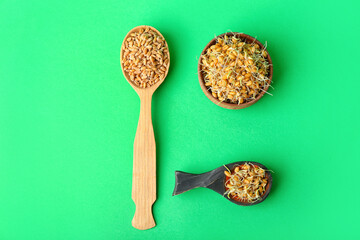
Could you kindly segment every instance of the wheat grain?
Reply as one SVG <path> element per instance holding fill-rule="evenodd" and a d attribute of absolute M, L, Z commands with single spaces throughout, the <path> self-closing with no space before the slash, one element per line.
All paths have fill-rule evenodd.
<path fill-rule="evenodd" d="M 124 71 L 127 73 L 131 81 L 136 85 L 142 88 L 150 87 L 159 81 L 165 78 L 169 64 L 169 59 L 168 48 L 165 39 L 157 33 L 148 27 L 141 28 L 137 31 L 130 34 L 130 35 L 126 40 L 122 50 L 123 54 L 122 59 L 121 59 Z"/>

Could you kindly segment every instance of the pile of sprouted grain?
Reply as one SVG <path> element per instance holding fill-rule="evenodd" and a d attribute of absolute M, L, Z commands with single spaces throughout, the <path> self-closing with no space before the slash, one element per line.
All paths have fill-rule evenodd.
<path fill-rule="evenodd" d="M 256 99 L 256 97 L 267 89 L 271 82 L 269 78 L 270 72 L 270 66 L 267 57 L 266 47 L 262 49 L 256 42 L 247 42 L 235 35 L 228 37 L 226 34 L 222 37 L 216 37 L 216 43 L 207 49 L 205 53 L 201 57 L 201 68 L 204 79 L 205 85 L 215 98 L 222 102 L 241 104 L 250 102 Z"/>
<path fill-rule="evenodd" d="M 251 163 L 247 163 L 235 167 L 233 171 L 230 171 L 227 167 L 227 171 L 224 171 L 226 178 L 225 186 L 226 190 L 225 195 L 227 194 L 228 198 L 232 198 L 234 200 L 243 202 L 252 203 L 257 201 L 261 199 L 265 192 L 266 187 L 267 183 L 266 173 L 264 169 L 258 166 Z"/>
<path fill-rule="evenodd" d="M 129 37 L 124 41 L 123 48 L 122 62 L 124 70 L 129 76 L 131 81 L 136 85 L 142 88 L 150 87 L 159 81 L 165 78 L 166 73 L 169 63 L 169 57 L 168 48 L 165 39 L 149 27 L 144 27 L 135 32 L 131 33 Z"/>

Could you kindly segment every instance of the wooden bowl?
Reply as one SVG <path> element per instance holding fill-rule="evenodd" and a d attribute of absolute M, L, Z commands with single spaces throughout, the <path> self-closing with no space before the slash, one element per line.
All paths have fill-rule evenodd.
<path fill-rule="evenodd" d="M 202 57 L 201 56 L 206 52 L 208 48 L 215 44 L 216 44 L 216 40 L 218 37 L 222 37 L 226 35 L 230 37 L 235 36 L 240 38 L 246 42 L 250 43 L 254 42 L 258 44 L 262 50 L 263 49 L 265 48 L 262 43 L 253 37 L 250 36 L 242 33 L 232 32 L 228 32 L 230 33 L 225 33 L 218 36 L 211 40 L 205 47 L 201 53 L 198 64 L 198 76 L 200 85 L 202 90 L 205 94 L 212 102 L 221 107 L 229 109 L 240 109 L 248 107 L 252 105 L 258 101 L 265 93 L 268 90 L 269 86 L 269 84 L 253 101 L 241 104 L 234 103 L 222 102 L 218 99 L 213 96 L 212 95 L 211 91 L 207 89 L 206 85 L 205 87 L 204 76 L 201 67 L 201 61 Z M 273 74 L 273 70 L 272 61 L 270 56 L 267 50 L 265 50 L 267 53 L 267 59 L 270 66 L 269 70 L 269 74 L 268 76 L 270 80 L 270 84 L 271 83 Z"/>

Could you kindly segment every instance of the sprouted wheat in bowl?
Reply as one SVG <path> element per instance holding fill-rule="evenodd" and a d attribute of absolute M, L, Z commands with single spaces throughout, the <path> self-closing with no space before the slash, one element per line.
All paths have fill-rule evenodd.
<path fill-rule="evenodd" d="M 226 175 L 225 187 L 226 189 L 225 195 L 234 200 L 249 203 L 253 203 L 261 199 L 265 193 L 268 182 L 266 175 L 266 171 L 262 168 L 249 162 L 242 165 L 237 166 L 236 165 L 232 171 L 229 169 L 223 173 Z"/>
<path fill-rule="evenodd" d="M 200 67 L 205 87 L 211 92 L 212 96 L 222 102 L 241 105 L 240 104 L 250 103 L 255 100 L 265 92 L 266 92 L 271 82 L 271 66 L 266 48 L 256 41 L 250 41 L 240 36 L 242 34 L 232 33 L 234 34 L 227 33 L 216 37 L 215 43 L 208 48 L 201 56 L 200 63 Z"/>
<path fill-rule="evenodd" d="M 167 44 L 164 38 L 155 31 L 149 27 L 144 27 L 133 33 L 124 41 L 122 52 L 122 62 L 124 71 L 128 74 L 131 81 L 137 86 L 142 88 L 146 88 L 151 86 L 163 79 L 166 75 L 167 68 L 169 64 L 169 56 Z"/>

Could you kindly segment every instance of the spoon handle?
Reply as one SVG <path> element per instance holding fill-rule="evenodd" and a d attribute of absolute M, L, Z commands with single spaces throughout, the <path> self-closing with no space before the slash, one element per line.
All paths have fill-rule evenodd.
<path fill-rule="evenodd" d="M 175 186 L 173 194 L 173 196 L 177 195 L 192 189 L 195 188 L 202 187 L 209 188 L 221 194 L 222 194 L 221 190 L 220 193 L 215 186 L 219 186 L 218 182 L 220 178 L 221 181 L 224 177 L 224 169 L 226 169 L 222 166 L 220 167 L 208 172 L 200 174 L 193 174 L 180 171 L 175 171 Z M 220 188 L 223 189 L 223 183 L 224 182 L 220 183 Z"/>
<path fill-rule="evenodd" d="M 132 198 L 136 206 L 135 214 L 132 223 L 133 227 L 143 230 L 151 228 L 156 225 L 152 214 L 152 206 L 156 199 L 156 148 L 152 122 L 151 115 L 151 102 L 152 94 L 145 91 L 143 94 L 139 95 L 141 103 L 139 120 L 134 143 L 133 162 Z"/>
<path fill-rule="evenodd" d="M 193 174 L 180 171 L 175 171 L 175 187 L 173 192 L 173 196 L 177 195 L 197 187 L 202 187 L 203 185 L 201 181 L 201 178 L 202 174 Z"/>

